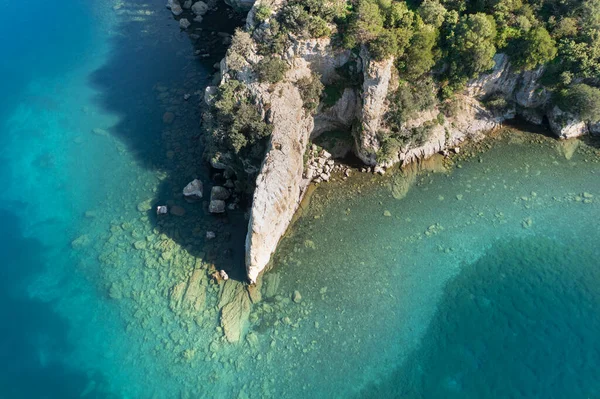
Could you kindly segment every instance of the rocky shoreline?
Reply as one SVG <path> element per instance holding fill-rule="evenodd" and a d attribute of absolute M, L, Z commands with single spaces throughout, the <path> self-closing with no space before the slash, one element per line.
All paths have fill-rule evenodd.
<path fill-rule="evenodd" d="M 551 103 L 551 92 L 540 83 L 545 67 L 529 71 L 514 70 L 508 56 L 500 53 L 494 57 L 495 65 L 492 70 L 468 82 L 466 90 L 456 95 L 452 113 L 437 107 L 420 113 L 406 122 L 408 129 L 428 128 L 428 137 L 422 142 L 405 144 L 384 159 L 380 157 L 384 145 L 379 134 L 387 129 L 385 118 L 389 105 L 389 95 L 400 84 L 393 68 L 394 58 L 374 61 L 364 46 L 359 54 L 334 47 L 330 38 L 306 39 L 291 37 L 283 58 L 288 67 L 284 79 L 275 83 L 260 82 L 253 70 L 263 57 L 252 42 L 242 55 L 231 51 L 220 63 L 218 85 L 234 80 L 239 81 L 252 97 L 262 116 L 272 128 L 264 158 L 259 170 L 246 169 L 248 179 L 255 180 L 246 241 L 246 268 L 250 282 L 255 283 L 259 274 L 267 267 L 280 239 L 286 232 L 309 184 L 329 181 L 331 170 L 343 168 L 343 173 L 350 173 L 328 156 L 318 157 L 329 153 L 321 148 L 313 147 L 310 143 L 324 133 L 336 130 L 352 131 L 350 150 L 366 165 L 361 170 L 384 174 L 385 170 L 397 164 L 406 165 L 439 153 L 457 152 L 464 140 L 479 140 L 486 134 L 517 115 L 530 123 L 538 125 L 546 124 L 559 139 L 569 139 L 588 134 L 600 134 L 600 124 L 580 120 Z M 336 102 L 328 106 L 321 103 L 315 111 L 308 111 L 305 106 L 299 82 L 318 76 L 324 85 L 339 81 L 341 68 L 349 70 L 362 80 L 362 85 L 345 87 Z M 280 1 L 268 3 L 271 15 L 258 21 L 255 16 L 263 2 L 258 0 L 249 11 L 246 21 L 246 31 L 251 32 L 251 39 L 258 42 L 270 29 L 270 19 L 279 12 L 284 3 Z M 231 174 L 234 154 L 211 154 L 211 166 Z M 209 107 L 214 103 L 217 86 L 206 88 L 205 101 Z M 501 109 L 485 106 L 491 97 L 504 101 Z M 222 210 L 224 203 L 214 207 Z"/>

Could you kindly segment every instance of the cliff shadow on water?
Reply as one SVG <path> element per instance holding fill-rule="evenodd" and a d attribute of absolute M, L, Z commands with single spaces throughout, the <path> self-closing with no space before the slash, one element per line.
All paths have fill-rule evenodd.
<path fill-rule="evenodd" d="M 531 398 L 584 398 L 597 397 L 600 393 L 600 372 L 597 367 L 600 357 L 600 316 L 597 311 L 600 304 L 600 269 L 597 262 L 598 249 L 569 246 L 546 238 L 531 237 L 494 244 L 479 260 L 463 267 L 459 275 L 447 284 L 435 314 L 419 346 L 398 368 L 391 370 L 387 377 L 365 388 L 360 394 L 361 398 L 395 397 L 400 398 L 490 398 L 494 397 Z"/>
<path fill-rule="evenodd" d="M 207 210 L 213 172 L 204 160 L 200 126 L 201 116 L 200 106 L 206 86 L 210 84 L 217 69 L 215 65 L 225 55 L 227 34 L 243 23 L 244 16 L 236 13 L 222 2 L 208 12 L 201 23 L 193 22 L 187 32 L 180 30 L 177 20 L 184 17 L 192 21 L 193 15 L 190 10 L 175 18 L 162 0 L 153 1 L 149 4 L 136 0 L 122 5 L 117 11 L 121 18 L 113 35 L 107 62 L 90 76 L 92 86 L 99 91 L 98 102 L 107 112 L 118 115 L 119 123 L 109 127 L 98 126 L 100 132 L 105 131 L 126 146 L 126 150 L 139 164 L 156 173 L 160 182 L 152 195 L 139 198 L 143 205 L 131 202 L 131 210 L 137 208 L 145 214 L 160 234 L 165 234 L 193 256 L 215 264 L 216 269 L 224 269 L 234 278 L 245 279 L 244 260 L 244 245 L 247 223 L 241 210 L 229 211 L 223 216 L 210 215 Z M 182 189 L 196 177 L 204 183 L 204 197 L 201 202 L 189 203 L 183 200 Z M 157 217 L 155 210 L 157 205 L 169 205 L 173 214 Z M 145 182 L 122 182 L 125 190 L 136 191 Z M 216 239 L 209 241 L 206 237 L 206 231 L 216 232 Z"/>
<path fill-rule="evenodd" d="M 87 397 L 93 398 L 109 397 L 102 388 L 105 384 L 99 375 L 90 375 L 77 369 L 66 366 L 63 360 L 74 350 L 69 341 L 69 323 L 54 310 L 54 304 L 30 297 L 26 291 L 32 276 L 37 276 L 46 269 L 46 250 L 38 240 L 24 237 L 17 215 L 5 209 L 0 209 L 0 218 L 3 222 L 0 226 L 0 258 L 2 262 L 0 269 L 0 317 L 2 321 L 0 328 L 0 360 L 2 372 L 0 375 L 0 392 L 8 398 L 76 398 L 86 391 L 86 387 L 94 386 L 96 390 Z M 14 206 L 18 204 L 3 204 Z"/>

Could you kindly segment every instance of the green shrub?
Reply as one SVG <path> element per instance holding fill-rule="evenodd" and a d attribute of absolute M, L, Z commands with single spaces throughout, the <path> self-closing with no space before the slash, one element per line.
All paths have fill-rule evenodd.
<path fill-rule="evenodd" d="M 242 83 L 236 80 L 229 80 L 219 87 L 213 107 L 213 114 L 216 119 L 213 124 L 210 139 L 210 143 L 214 150 L 232 151 L 236 154 L 243 153 L 253 155 L 258 152 L 260 155 L 263 148 L 260 142 L 271 134 L 272 126 L 265 123 L 258 109 Z"/>
<path fill-rule="evenodd" d="M 509 105 L 507 101 L 501 93 L 497 93 L 492 95 L 483 101 L 483 104 L 490 110 L 498 113 L 503 112 L 507 109 Z"/>
<path fill-rule="evenodd" d="M 405 123 L 419 112 L 432 108 L 437 103 L 434 90 L 434 82 L 430 79 L 424 79 L 413 84 L 409 84 L 402 81 L 397 90 L 389 97 L 389 108 L 386 117 L 386 122 L 390 129 L 395 132 L 399 132 Z"/>
<path fill-rule="evenodd" d="M 288 64 L 283 60 L 279 58 L 272 56 L 266 56 L 261 59 L 257 64 L 255 68 L 256 73 L 260 82 L 277 83 L 283 79 L 288 69 Z"/>
<path fill-rule="evenodd" d="M 591 121 L 600 121 L 600 89 L 584 84 L 575 84 L 564 90 L 559 95 L 559 105 L 564 109 L 578 116 L 584 120 Z"/>
<path fill-rule="evenodd" d="M 321 95 L 324 87 L 320 80 L 320 77 L 316 74 L 313 73 L 310 77 L 305 77 L 298 80 L 297 85 L 301 95 L 304 104 L 304 108 L 310 112 L 314 111 L 318 107 L 320 100 Z"/>
<path fill-rule="evenodd" d="M 263 23 L 264 22 L 271 16 L 272 12 L 271 8 L 265 5 L 261 4 L 256 9 L 256 11 L 254 17 L 255 21 L 259 23 Z"/>

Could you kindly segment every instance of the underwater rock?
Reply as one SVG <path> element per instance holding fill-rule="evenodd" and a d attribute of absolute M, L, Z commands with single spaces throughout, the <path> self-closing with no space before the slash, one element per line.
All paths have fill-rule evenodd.
<path fill-rule="evenodd" d="M 255 304 L 259 303 L 262 299 L 261 289 L 262 287 L 262 278 L 259 277 L 256 282 L 257 283 L 246 286 L 246 288 L 248 292 L 249 297 L 252 303 Z"/>
<path fill-rule="evenodd" d="M 208 9 L 208 5 L 202 1 L 197 1 L 199 2 L 194 3 L 191 7 L 193 13 L 199 16 L 202 16 L 207 13 Z"/>
<path fill-rule="evenodd" d="M 195 269 L 188 281 L 179 283 L 171 288 L 169 296 L 169 306 L 171 310 L 178 313 L 183 312 L 199 312 L 204 308 L 206 300 L 206 291 L 205 286 L 203 283 L 204 272 L 200 269 Z"/>
<path fill-rule="evenodd" d="M 225 281 L 229 280 L 229 276 L 228 275 L 225 271 L 226 270 L 220 270 L 219 273 L 220 278 L 224 281 Z"/>
<path fill-rule="evenodd" d="M 168 213 L 168 209 L 167 206 L 157 206 L 156 211 L 157 215 L 163 215 Z"/>
<path fill-rule="evenodd" d="M 183 296 L 187 287 L 186 282 L 181 282 L 172 287 L 169 294 L 169 306 L 172 311 L 177 311 L 180 307 L 182 302 Z"/>
<path fill-rule="evenodd" d="M 96 134 L 94 135 L 104 136 L 108 136 L 109 134 L 106 130 L 99 128 L 94 128 L 93 130 L 92 128 L 92 133 Z"/>
<path fill-rule="evenodd" d="M 239 341 L 246 323 L 248 320 L 250 312 L 250 300 L 247 293 L 242 284 L 229 280 L 225 285 L 223 291 L 220 303 L 226 302 L 223 306 L 221 312 L 221 324 L 227 341 L 231 343 L 235 343 Z"/>
<path fill-rule="evenodd" d="M 137 205 L 137 208 L 139 212 L 146 212 L 152 209 L 152 199 L 149 199 L 142 202 Z"/>
<path fill-rule="evenodd" d="M 165 112 L 162 119 L 164 124 L 170 124 L 174 121 L 175 117 L 175 115 L 171 112 Z"/>
<path fill-rule="evenodd" d="M 186 30 L 192 24 L 185 18 L 181 18 L 179 22 L 180 29 Z"/>
<path fill-rule="evenodd" d="M 295 290 L 292 295 L 292 301 L 295 303 L 300 303 L 302 301 L 302 297 L 299 291 L 297 290 Z"/>
<path fill-rule="evenodd" d="M 209 206 L 209 212 L 212 213 L 216 214 L 220 213 L 224 213 L 226 205 L 224 201 L 222 200 L 211 200 Z"/>
<path fill-rule="evenodd" d="M 185 9 L 190 9 L 192 5 L 192 1 L 190 0 L 186 0 L 183 5 L 182 7 Z"/>
<path fill-rule="evenodd" d="M 220 186 L 213 186 L 211 190 L 211 201 L 216 200 L 225 200 L 229 199 L 231 195 L 229 190 L 224 187 Z"/>
<path fill-rule="evenodd" d="M 183 190 L 183 194 L 186 200 L 200 200 L 203 196 L 203 184 L 199 179 L 195 179 L 187 185 Z"/>
<path fill-rule="evenodd" d="M 171 12 L 172 12 L 174 16 L 178 16 L 182 14 L 183 12 L 183 10 L 179 4 L 175 3 L 173 3 L 171 7 Z"/>
<path fill-rule="evenodd" d="M 211 231 L 207 231 L 206 234 L 206 239 L 210 240 L 216 238 L 216 234 L 215 233 Z"/>
<path fill-rule="evenodd" d="M 280 283 L 280 275 L 276 273 L 269 273 L 264 275 L 264 282 L 265 290 L 264 288 L 265 297 L 268 298 L 274 297 L 277 293 L 278 288 Z"/>
<path fill-rule="evenodd" d="M 206 300 L 206 290 L 203 281 L 205 274 L 201 269 L 196 269 L 194 271 L 189 279 L 186 291 L 182 301 L 182 309 L 184 310 L 198 312 L 204 308 Z"/>
<path fill-rule="evenodd" d="M 185 210 L 183 207 L 176 205 L 175 205 L 170 208 L 170 213 L 175 216 L 184 216 L 186 211 Z"/>
<path fill-rule="evenodd" d="M 89 236 L 87 235 L 82 235 L 74 239 L 71 243 L 71 247 L 74 249 L 80 248 L 89 245 L 90 241 Z"/>

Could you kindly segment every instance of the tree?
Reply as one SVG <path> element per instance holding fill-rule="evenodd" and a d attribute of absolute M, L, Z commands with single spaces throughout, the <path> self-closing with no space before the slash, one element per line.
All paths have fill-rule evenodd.
<path fill-rule="evenodd" d="M 450 43 L 451 73 L 454 79 L 469 78 L 475 77 L 480 73 L 490 69 L 494 66 L 493 56 L 495 55 L 496 49 L 494 42 L 496 35 L 496 25 L 494 20 L 491 16 L 481 13 L 465 15 L 459 20 Z"/>
<path fill-rule="evenodd" d="M 366 43 L 375 39 L 379 36 L 383 30 L 384 18 L 378 5 L 378 4 L 368 0 L 361 0 L 358 5 L 356 18 L 353 22 L 351 29 L 351 31 L 356 43 Z"/>
<path fill-rule="evenodd" d="M 573 113 L 580 116 L 583 120 L 592 121 L 600 121 L 600 89 L 584 84 L 575 84 L 564 90 L 561 94 L 560 102 L 564 108 Z"/>
<path fill-rule="evenodd" d="M 556 57 L 557 53 L 556 43 L 545 28 L 540 26 L 532 29 L 522 37 L 514 41 L 514 46 L 511 46 L 511 53 L 514 64 L 525 69 L 530 70 L 551 61 Z"/>
<path fill-rule="evenodd" d="M 426 24 L 429 24 L 437 28 L 441 27 L 444 21 L 445 16 L 447 12 L 446 8 L 437 0 L 426 0 L 422 2 L 417 11 L 420 16 Z"/>
<path fill-rule="evenodd" d="M 414 34 L 405 54 L 399 63 L 399 69 L 403 77 L 413 81 L 431 70 L 435 63 L 434 50 L 438 34 L 436 29 L 432 26 L 419 21 L 416 25 Z"/>

